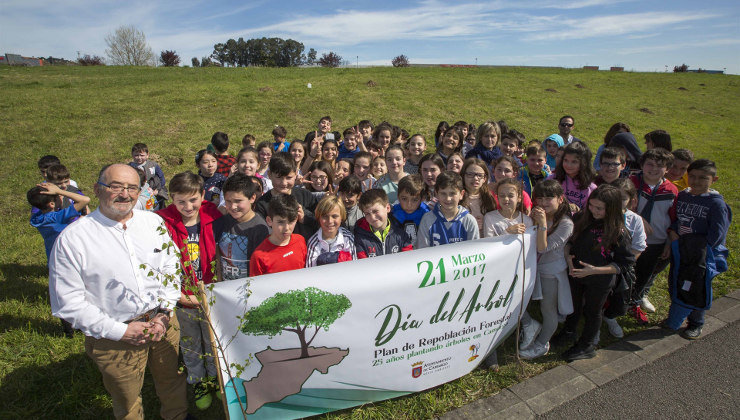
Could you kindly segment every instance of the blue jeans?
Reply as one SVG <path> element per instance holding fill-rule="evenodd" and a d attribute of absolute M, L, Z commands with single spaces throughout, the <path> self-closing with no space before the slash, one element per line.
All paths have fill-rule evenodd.
<path fill-rule="evenodd" d="M 705 322 L 705 310 L 701 309 L 694 310 L 680 306 L 674 303 L 671 303 L 667 320 L 667 325 L 674 330 L 679 329 L 685 319 L 688 319 L 688 327 L 702 327 Z"/>

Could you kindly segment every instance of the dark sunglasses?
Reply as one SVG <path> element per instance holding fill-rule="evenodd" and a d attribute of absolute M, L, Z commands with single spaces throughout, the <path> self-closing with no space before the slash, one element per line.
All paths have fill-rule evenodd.
<path fill-rule="evenodd" d="M 572 127 L 573 125 L 572 123 L 568 124 L 570 123 L 560 123 L 560 126 L 565 127 Z"/>

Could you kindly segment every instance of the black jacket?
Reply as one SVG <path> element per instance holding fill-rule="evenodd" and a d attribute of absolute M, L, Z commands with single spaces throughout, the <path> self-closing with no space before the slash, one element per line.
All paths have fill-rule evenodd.
<path fill-rule="evenodd" d="M 312 193 L 305 189 L 300 187 L 294 187 L 291 194 L 303 208 L 304 212 L 304 219 L 303 223 L 297 223 L 294 232 L 300 234 L 307 242 L 318 229 L 318 223 L 314 215 L 314 211 L 318 203 L 317 199 Z M 273 190 L 270 190 L 257 200 L 255 204 L 255 211 L 266 219 L 268 207 L 273 195 Z"/>
<path fill-rule="evenodd" d="M 364 217 L 358 220 L 354 228 L 355 244 L 358 259 L 366 258 L 395 253 L 408 251 L 413 249 L 411 238 L 400 223 L 389 213 L 388 217 L 391 224 L 391 228 L 383 244 L 380 240 L 372 231 L 371 227 Z"/>

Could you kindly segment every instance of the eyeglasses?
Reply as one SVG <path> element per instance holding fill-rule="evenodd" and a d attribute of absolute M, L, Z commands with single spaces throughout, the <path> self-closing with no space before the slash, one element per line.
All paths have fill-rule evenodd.
<path fill-rule="evenodd" d="M 484 179 L 485 177 L 485 173 L 478 173 L 470 172 L 466 172 L 465 175 L 466 177 L 476 179 Z"/>
<path fill-rule="evenodd" d="M 560 123 L 560 126 L 565 127 L 572 127 L 573 125 L 573 123 Z"/>
<path fill-rule="evenodd" d="M 131 195 L 137 195 L 140 191 L 140 186 L 126 186 L 119 184 L 113 184 L 109 185 L 101 182 L 96 183 L 100 185 L 106 187 L 110 191 L 116 194 L 120 194 L 125 190 Z"/>
<path fill-rule="evenodd" d="M 324 175 L 320 176 L 311 176 L 311 179 L 314 181 L 323 181 L 328 179 L 328 177 Z"/>
<path fill-rule="evenodd" d="M 606 167 L 610 167 L 615 168 L 620 166 L 621 164 L 621 162 L 603 162 L 602 161 L 601 166 Z"/>

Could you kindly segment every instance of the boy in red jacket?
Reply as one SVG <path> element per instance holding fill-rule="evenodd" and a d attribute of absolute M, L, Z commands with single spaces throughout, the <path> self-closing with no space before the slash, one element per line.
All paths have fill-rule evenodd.
<path fill-rule="evenodd" d="M 183 270 L 182 293 L 178 306 L 177 314 L 180 325 L 180 346 L 188 373 L 187 382 L 194 386 L 194 391 L 196 406 L 201 409 L 207 409 L 212 401 L 215 382 L 213 378 L 217 375 L 216 367 L 212 356 L 202 357 L 204 343 L 206 353 L 211 353 L 211 344 L 208 332 L 208 325 L 203 319 L 203 314 L 196 296 L 199 281 L 208 284 L 214 281 L 214 274 L 210 264 L 215 258 L 216 247 L 214 239 L 212 223 L 222 215 L 213 203 L 204 200 L 204 185 L 201 177 L 189 171 L 174 176 L 170 181 L 169 190 L 173 203 L 166 208 L 157 212 L 163 219 L 173 241 L 181 253 L 181 262 Z"/>

